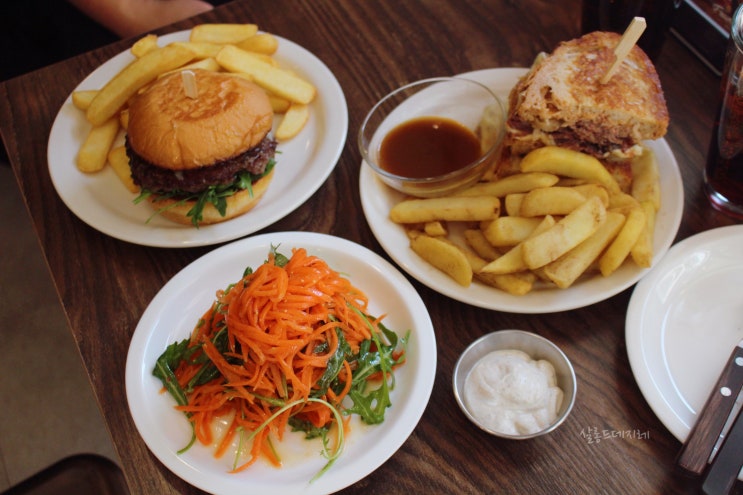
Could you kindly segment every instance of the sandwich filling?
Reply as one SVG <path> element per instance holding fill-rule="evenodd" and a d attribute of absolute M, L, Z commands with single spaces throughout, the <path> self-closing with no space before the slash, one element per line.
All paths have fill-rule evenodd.
<path fill-rule="evenodd" d="M 141 189 L 156 193 L 167 192 L 172 195 L 190 196 L 194 193 L 199 193 L 211 186 L 228 186 L 233 184 L 239 176 L 248 173 L 254 182 L 272 169 L 277 142 L 273 139 L 266 137 L 256 146 L 238 155 L 204 167 L 182 170 L 175 170 L 163 168 L 152 164 L 133 151 L 127 142 L 127 152 L 129 156 L 132 179 Z"/>

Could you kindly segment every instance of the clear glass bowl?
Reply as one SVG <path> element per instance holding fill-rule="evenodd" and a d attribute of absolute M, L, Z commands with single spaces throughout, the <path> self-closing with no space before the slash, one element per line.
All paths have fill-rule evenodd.
<path fill-rule="evenodd" d="M 485 85 L 469 79 L 457 77 L 441 77 L 422 80 L 408 84 L 388 94 L 372 108 L 361 125 L 358 136 L 358 145 L 364 160 L 385 184 L 405 194 L 418 197 L 431 197 L 442 196 L 476 183 L 498 157 L 505 130 L 505 109 L 499 98 Z M 441 175 L 418 178 L 400 176 L 383 169 L 379 163 L 379 149 L 386 135 L 399 124 L 423 117 L 438 117 L 454 121 L 479 135 L 478 129 L 482 126 L 485 139 L 480 158 L 454 171 Z"/>

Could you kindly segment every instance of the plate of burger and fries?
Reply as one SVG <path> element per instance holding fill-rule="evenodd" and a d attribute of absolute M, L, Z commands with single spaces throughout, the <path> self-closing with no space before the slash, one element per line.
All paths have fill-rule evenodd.
<path fill-rule="evenodd" d="M 63 202 L 82 221 L 103 233 L 131 243 L 159 247 L 193 247 L 220 243 L 248 235 L 279 220 L 304 203 L 324 182 L 335 167 L 346 138 L 348 118 L 345 96 L 336 78 L 324 63 L 304 48 L 284 38 L 258 30 L 257 24 L 202 24 L 191 29 L 160 36 L 149 34 L 141 37 L 127 50 L 113 57 L 88 75 L 75 89 L 61 107 L 52 127 L 48 144 L 48 165 L 53 184 Z M 140 187 L 133 183 L 129 160 L 124 145 L 129 116 L 129 104 L 167 77 L 180 74 L 184 93 L 198 101 L 200 76 L 207 72 L 232 76 L 259 86 L 270 101 L 269 123 L 273 121 L 266 138 L 276 142 L 273 168 L 258 197 L 247 212 L 210 222 L 188 224 L 168 219 L 154 201 L 150 204 Z M 214 213 L 218 214 L 219 194 L 214 194 Z M 180 179 L 184 173 L 175 170 L 174 175 Z M 250 186 L 244 186 L 252 197 L 254 193 Z"/>
<path fill-rule="evenodd" d="M 632 161 L 633 183 L 622 188 L 598 161 L 583 153 L 554 146 L 546 146 L 526 156 L 519 164 L 523 169 L 503 177 L 486 177 L 469 189 L 444 198 L 422 199 L 409 197 L 388 187 L 376 178 L 368 164 L 362 163 L 360 175 L 360 193 L 365 216 L 377 240 L 392 259 L 407 273 L 428 287 L 456 300 L 482 308 L 515 313 L 550 313 L 580 308 L 606 299 L 633 285 L 663 256 L 675 239 L 683 211 L 683 184 L 676 160 L 665 138 L 642 141 L 643 153 Z M 519 68 L 494 68 L 459 75 L 485 84 L 505 102 L 514 87 L 529 70 Z M 497 212 L 471 218 L 458 208 L 476 210 L 477 196 L 497 195 L 501 203 Z"/>

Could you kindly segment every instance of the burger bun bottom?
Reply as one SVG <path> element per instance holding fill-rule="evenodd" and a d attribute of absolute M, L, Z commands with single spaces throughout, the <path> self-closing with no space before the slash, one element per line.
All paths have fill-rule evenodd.
<path fill-rule="evenodd" d="M 202 219 L 198 226 L 220 223 L 239 216 L 249 211 L 258 203 L 265 193 L 273 177 L 274 169 L 252 184 L 252 195 L 250 189 L 242 190 L 228 197 L 225 215 L 221 215 L 214 205 L 208 202 L 202 210 Z M 195 204 L 195 201 L 182 201 L 174 198 L 160 199 L 153 194 L 148 199 L 159 215 L 177 223 L 192 226 L 192 219 L 187 214 Z"/>

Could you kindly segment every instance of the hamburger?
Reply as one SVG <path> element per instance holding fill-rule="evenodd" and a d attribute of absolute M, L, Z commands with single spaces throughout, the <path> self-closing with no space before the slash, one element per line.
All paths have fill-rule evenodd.
<path fill-rule="evenodd" d="M 540 54 L 527 74 L 520 79 L 509 95 L 509 106 L 502 155 L 497 174 L 501 176 L 517 172 L 519 159 L 534 149 L 544 146 L 557 146 L 582 152 L 598 158 L 612 174 L 624 191 L 631 185 L 631 160 L 643 153 L 642 141 L 662 138 L 667 131 L 669 117 L 664 96 L 656 70 L 647 55 L 637 46 L 633 47 L 614 75 L 604 84 L 601 80 L 615 60 L 614 50 L 622 37 L 618 34 L 607 32 L 591 32 L 579 38 L 561 43 L 551 54 Z"/>
<path fill-rule="evenodd" d="M 276 142 L 269 134 L 273 121 L 273 111 L 266 93 L 258 86 L 238 76 L 203 70 L 193 70 L 197 94 L 187 95 L 182 76 L 179 71 L 163 77 L 132 99 L 128 109 L 129 118 L 125 143 L 133 181 L 142 190 L 135 202 L 149 201 L 159 214 L 175 222 L 197 226 L 221 222 L 243 214 L 255 206 L 265 193 L 273 177 Z"/>

